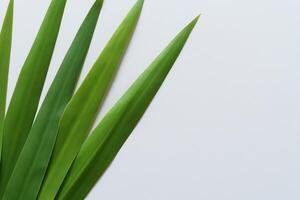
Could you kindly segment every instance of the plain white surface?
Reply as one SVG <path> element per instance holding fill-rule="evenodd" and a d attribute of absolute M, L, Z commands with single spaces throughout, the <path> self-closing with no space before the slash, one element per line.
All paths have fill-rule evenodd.
<path fill-rule="evenodd" d="M 117 200 L 123 199 L 138 200 L 200 200 L 267 200 L 300 199 L 300 164 L 299 160 L 300 150 L 300 88 L 300 64 L 299 60 L 300 50 L 300 16 L 298 0 L 170 0 L 146 0 L 138 27 L 112 89 L 99 118 L 104 114 L 179 30 L 200 12 L 203 14 L 176 64 L 147 112 L 107 172 L 91 193 L 87 199 L 92 200 L 96 199 Z M 14 31 L 11 68 L 9 82 L 9 97 L 11 96 L 17 77 L 50 1 L 16 0 Z M 106 0 L 100 18 L 83 72 L 82 79 L 113 32 L 136 0 Z M 47 89 L 83 18 L 94 0 L 68 0 L 61 30 L 45 87 Z M 0 8 L 1 22 L 8 0 L 2 0 Z"/>

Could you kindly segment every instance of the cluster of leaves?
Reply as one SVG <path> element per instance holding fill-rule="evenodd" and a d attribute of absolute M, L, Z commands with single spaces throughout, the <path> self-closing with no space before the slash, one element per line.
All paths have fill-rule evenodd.
<path fill-rule="evenodd" d="M 6 95 L 12 36 L 14 0 L 10 0 L 0 35 L 0 143 L 1 147 L 0 184 L 0 199 L 7 200 L 45 200 L 62 199 L 71 200 L 84 199 L 88 193 L 110 164 L 144 113 L 160 87 L 183 47 L 198 19 L 198 16 L 182 30 L 139 77 L 105 116 L 95 129 L 91 130 L 98 112 L 129 44 L 139 18 L 143 4 L 143 0 L 139 0 L 133 7 L 115 32 L 76 92 L 74 92 L 83 64 L 89 48 L 103 2 L 102 0 L 95 1 L 81 25 L 43 101 L 39 110 L 37 110 L 44 83 L 57 38 L 66 3 L 66 0 L 52 0 L 35 40 L 22 68 L 6 113 Z"/>

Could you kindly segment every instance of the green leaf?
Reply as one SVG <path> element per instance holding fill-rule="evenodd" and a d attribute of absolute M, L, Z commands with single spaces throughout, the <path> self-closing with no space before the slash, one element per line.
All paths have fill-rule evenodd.
<path fill-rule="evenodd" d="M 12 37 L 13 15 L 13 7 L 14 1 L 10 0 L 4 20 L 1 31 L 0 36 L 0 164 L 1 162 L 1 156 L 2 142 L 3 126 L 5 114 L 6 102 L 7 89 L 8 75 L 10 59 L 11 47 Z"/>
<path fill-rule="evenodd" d="M 58 136 L 50 163 L 50 165 L 39 196 L 40 200 L 49 199 L 54 199 L 66 175 L 90 130 L 97 115 L 100 105 L 101 105 L 119 65 L 120 64 L 132 36 L 142 9 L 143 1 L 140 0 L 132 9 L 116 31 L 99 57 L 79 89 L 72 98 L 66 109 L 60 122 Z"/>
<path fill-rule="evenodd" d="M 26 141 L 23 149 L 17 162 L 4 194 L 4 199 L 15 200 L 27 200 L 36 199 L 46 171 L 55 142 L 60 118 L 67 104 L 71 98 L 83 65 L 86 56 L 88 51 L 102 5 L 102 0 L 100 0 L 95 2 L 81 26 L 71 46 L 66 55 L 54 80 L 48 92 Z"/>
<path fill-rule="evenodd" d="M 83 145 L 70 170 L 62 186 L 57 199 L 72 200 L 81 200 L 87 195 L 98 179 L 105 171 L 116 155 L 144 113 L 160 87 L 177 58 L 197 21 L 199 17 L 196 17 L 191 23 L 186 26 L 160 55 L 156 59 L 129 89 L 115 105 L 106 115 L 89 137 Z"/>
<path fill-rule="evenodd" d="M 0 175 L 1 179 L 0 188 L 0 198 L 3 194 L 3 191 L 12 172 L 14 166 L 25 142 L 30 129 L 38 106 L 39 100 L 54 48 L 61 22 L 66 2 L 66 0 L 52 0 L 51 4 L 49 8 L 35 40 L 23 66 L 14 91 L 6 116 L 4 122 L 2 157 L 2 163 Z M 29 12 L 33 12 L 30 9 Z"/>

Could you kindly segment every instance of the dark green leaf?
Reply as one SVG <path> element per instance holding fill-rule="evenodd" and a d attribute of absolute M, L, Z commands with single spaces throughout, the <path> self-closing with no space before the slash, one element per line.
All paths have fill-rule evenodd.
<path fill-rule="evenodd" d="M 0 197 L 2 195 L 15 164 L 24 144 L 31 127 L 38 105 L 40 96 L 48 69 L 57 37 L 66 2 L 66 0 L 52 0 L 51 4 L 46 15 L 30 51 L 23 66 L 14 91 L 4 122 L 3 137 L 2 159 L 2 163 L 0 175 L 1 179 L 0 186 Z M 28 12 L 32 12 L 32 10 L 28 10 Z"/>
<path fill-rule="evenodd" d="M 66 108 L 60 123 L 57 141 L 55 145 L 49 168 L 39 196 L 40 200 L 49 199 L 54 199 L 66 175 L 82 144 L 86 138 L 97 115 L 100 106 L 108 90 L 114 76 L 126 50 L 136 26 L 142 7 L 144 1 L 139 1 L 129 13 L 108 43 L 77 92 L 75 94 Z"/>
<path fill-rule="evenodd" d="M 3 126 L 5 113 L 6 103 L 7 87 L 10 58 L 11 48 L 12 35 L 13 17 L 13 7 L 14 1 L 10 0 L 7 10 L 6 14 L 1 31 L 0 36 L 0 164 L 1 162 L 1 157 Z"/>
<path fill-rule="evenodd" d="M 81 26 L 70 48 L 67 53 L 59 70 L 49 90 L 38 114 L 31 130 L 9 181 L 4 195 L 4 199 L 15 200 L 29 200 L 36 199 L 45 174 L 55 142 L 58 129 L 59 121 L 64 110 L 72 95 L 82 68 L 85 58 L 87 54 L 94 31 L 102 5 L 102 1 L 99 0 L 95 2 Z"/>

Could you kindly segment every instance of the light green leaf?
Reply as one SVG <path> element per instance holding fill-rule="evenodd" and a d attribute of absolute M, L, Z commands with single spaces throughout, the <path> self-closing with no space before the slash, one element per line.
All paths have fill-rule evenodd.
<path fill-rule="evenodd" d="M 82 147 L 69 172 L 68 175 L 63 184 L 57 199 L 62 200 L 81 200 L 85 197 L 112 161 L 144 113 L 160 87 L 177 58 L 196 23 L 198 19 L 198 17 L 186 26 L 160 55 L 156 59 L 128 90 L 123 96 L 107 114 L 85 142 Z"/>
<path fill-rule="evenodd" d="M 13 13 L 14 1 L 10 0 L 4 20 L 1 31 L 0 36 L 0 164 L 1 162 L 1 156 L 2 142 L 3 126 L 5 113 L 6 103 L 7 87 L 10 58 L 11 49 L 12 35 L 13 17 Z"/>
<path fill-rule="evenodd" d="M 86 138 L 97 115 L 100 106 L 108 90 L 114 76 L 126 50 L 136 26 L 139 17 L 142 9 L 143 1 L 140 0 L 132 9 L 116 31 L 99 57 L 79 89 L 72 98 L 63 115 L 59 128 L 58 136 L 50 163 L 50 165 L 39 196 L 39 200 L 49 200 L 54 199 L 66 175 L 82 144 Z"/>
<path fill-rule="evenodd" d="M 36 199 L 46 171 L 55 142 L 60 118 L 67 104 L 72 96 L 86 56 L 89 48 L 90 44 L 98 18 L 102 5 L 102 0 L 99 0 L 95 2 L 81 26 L 71 46 L 66 55 L 54 80 L 48 92 L 26 141 L 7 186 L 4 195 L 4 199 L 15 200 L 29 200 Z"/>
<path fill-rule="evenodd" d="M 23 66 L 14 91 L 6 116 L 4 122 L 2 157 L 2 163 L 0 175 L 1 179 L 0 188 L 0 198 L 3 194 L 3 191 L 13 170 L 15 164 L 24 144 L 32 124 L 38 105 L 40 96 L 48 69 L 59 30 L 66 2 L 66 0 L 52 0 L 51 4 L 49 8 L 35 40 Z M 28 10 L 28 12 L 32 12 L 32 10 Z"/>

